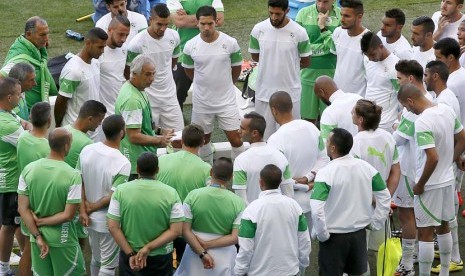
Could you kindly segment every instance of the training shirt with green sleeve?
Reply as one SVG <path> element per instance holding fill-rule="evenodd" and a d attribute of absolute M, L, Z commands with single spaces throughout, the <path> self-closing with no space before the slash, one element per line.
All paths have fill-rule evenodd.
<path fill-rule="evenodd" d="M 191 191 L 200 188 L 205 187 L 207 180 L 210 177 L 211 165 L 205 162 L 198 156 L 190 152 L 183 150 L 173 153 L 164 155 L 159 158 L 159 171 L 157 175 L 157 179 L 175 189 L 178 193 L 182 202 Z"/>
<path fill-rule="evenodd" d="M 26 166 L 30 163 L 39 159 L 44 158 L 48 156 L 50 152 L 50 147 L 47 139 L 43 137 L 37 137 L 31 134 L 30 131 L 24 131 L 18 139 L 17 150 L 18 166 L 20 174 Z"/>
<path fill-rule="evenodd" d="M 92 139 L 85 133 L 81 132 L 82 131 L 75 129 L 72 125 L 68 125 L 64 127 L 64 128 L 71 132 L 72 136 L 72 140 L 71 147 L 67 156 L 66 156 L 64 161 L 68 164 L 73 168 L 76 168 L 77 163 L 81 152 L 84 147 L 93 143 Z"/>
<path fill-rule="evenodd" d="M 39 217 L 48 217 L 64 211 L 66 204 L 79 204 L 81 201 L 81 196 L 82 180 L 79 172 L 64 162 L 45 158 L 33 162 L 26 166 L 21 175 L 18 188 L 18 194 L 29 197 L 30 209 Z M 55 247 L 78 246 L 78 240 L 75 223 L 71 221 L 57 225 L 49 226 L 40 226 L 39 230 L 49 246 Z M 35 242 L 35 238 L 31 236 L 31 242 Z"/>
<path fill-rule="evenodd" d="M 140 91 L 128 81 L 122 86 L 115 105 L 115 114 L 122 115 L 123 118 L 126 124 L 126 129 L 140 129 L 142 134 L 152 136 L 156 136 L 152 128 L 152 113 L 148 97 L 146 91 Z M 136 174 L 136 162 L 141 153 L 146 152 L 146 151 L 156 153 L 158 147 L 150 146 L 137 145 L 130 142 L 127 134 L 121 142 L 120 149 L 123 154 L 128 158 L 131 163 L 131 174 Z"/>
<path fill-rule="evenodd" d="M 123 45 L 123 47 L 127 47 L 127 46 L 134 37 L 140 32 L 144 30 L 148 27 L 147 20 L 142 14 L 132 11 L 127 10 L 127 17 L 131 23 L 129 35 L 127 37 L 126 41 Z M 113 18 L 111 13 L 108 13 L 103 16 L 96 22 L 95 26 L 100 28 L 107 32 L 110 24 Z"/>
<path fill-rule="evenodd" d="M 107 218 L 116 221 L 120 222 L 122 231 L 132 249 L 137 252 L 144 246 L 157 238 L 164 232 L 169 229 L 171 223 L 180 222 L 184 220 L 184 215 L 180 198 L 175 189 L 157 180 L 147 179 L 138 179 L 118 186 L 112 196 L 108 211 Z M 155 249 L 149 253 L 149 256 L 164 255 L 171 253 L 173 249 L 173 243 L 169 242 L 161 247 Z"/>
<path fill-rule="evenodd" d="M 0 110 L 0 193 L 12 192 L 16 192 L 18 184 L 18 181 L 20 174 L 17 163 L 17 145 L 19 137 L 24 131 L 21 125 L 19 117 L 13 112 L 9 112 Z"/>

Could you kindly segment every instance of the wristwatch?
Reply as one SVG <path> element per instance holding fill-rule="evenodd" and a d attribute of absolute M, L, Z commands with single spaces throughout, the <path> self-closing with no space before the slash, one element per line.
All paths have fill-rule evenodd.
<path fill-rule="evenodd" d="M 205 250 L 206 251 L 204 251 L 200 254 L 199 255 L 200 259 L 204 259 L 202 258 L 207 254 L 209 253 Z"/>
<path fill-rule="evenodd" d="M 129 258 L 133 256 L 137 255 L 137 252 L 133 251 L 128 254 L 126 256 Z"/>
<path fill-rule="evenodd" d="M 35 239 L 36 237 L 36 240 L 39 236 L 43 236 L 42 235 L 40 232 L 36 232 L 38 233 L 32 234 Z"/>

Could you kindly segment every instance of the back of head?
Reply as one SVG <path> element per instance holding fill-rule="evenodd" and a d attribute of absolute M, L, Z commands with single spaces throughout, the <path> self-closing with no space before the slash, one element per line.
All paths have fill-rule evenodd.
<path fill-rule="evenodd" d="M 122 116 L 114 114 L 109 116 L 103 120 L 102 125 L 102 129 L 106 138 L 106 139 L 111 141 L 116 139 L 120 137 L 121 130 L 122 131 L 124 131 L 125 127 L 125 122 Z"/>
<path fill-rule="evenodd" d="M 119 25 L 120 24 L 124 25 L 125 27 L 130 28 L 131 26 L 131 24 L 128 18 L 125 16 L 118 14 L 119 15 L 115 15 L 110 22 L 108 29 L 113 29 Z"/>
<path fill-rule="evenodd" d="M 142 177 L 152 177 L 157 173 L 158 169 L 158 158 L 155 153 L 148 152 L 144 152 L 138 157 L 137 162 L 137 170 L 138 174 Z"/>
<path fill-rule="evenodd" d="M 107 111 L 107 110 L 104 104 L 98 101 L 94 100 L 87 100 L 81 107 L 78 116 L 79 119 L 85 119 L 89 117 L 96 117 L 100 115 L 105 115 Z"/>
<path fill-rule="evenodd" d="M 102 29 L 98 27 L 93 27 L 95 28 L 90 29 L 87 34 L 86 36 L 86 40 L 90 40 L 93 44 L 94 43 L 100 40 L 101 41 L 106 41 L 108 38 L 108 34 Z"/>
<path fill-rule="evenodd" d="M 196 13 L 196 19 L 199 20 L 201 16 L 207 17 L 211 16 L 215 21 L 217 17 L 217 13 L 215 9 L 211 6 L 203 6 L 199 8 Z"/>
<path fill-rule="evenodd" d="M 166 4 L 164 3 L 159 3 L 152 7 L 151 11 L 151 15 L 152 17 L 167 18 L 170 16 L 170 12 Z"/>
<path fill-rule="evenodd" d="M 456 40 L 452 38 L 448 37 L 442 39 L 437 42 L 433 46 L 435 50 L 439 50 L 442 56 L 449 57 L 449 55 L 453 55 L 457 61 L 460 57 L 460 46 L 457 40 Z"/>
<path fill-rule="evenodd" d="M 334 145 L 339 156 L 343 156 L 348 155 L 353 145 L 353 138 L 351 133 L 346 130 L 342 128 L 335 128 L 331 131 L 332 135 L 330 137 L 330 141 L 332 145 Z"/>
<path fill-rule="evenodd" d="M 70 146 L 72 138 L 71 134 L 67 129 L 63 128 L 56 128 L 51 131 L 48 137 L 49 144 L 51 151 L 55 152 L 60 153 L 64 151 L 66 145 Z"/>
<path fill-rule="evenodd" d="M 51 107 L 49 103 L 47 102 L 39 102 L 35 104 L 31 107 L 30 114 L 30 119 L 33 126 L 39 128 L 43 127 L 47 125 L 51 117 Z"/>
<path fill-rule="evenodd" d="M 415 26 L 423 26 L 423 29 L 424 33 L 433 33 L 435 29 L 435 25 L 433 20 L 430 17 L 426 16 L 421 16 L 413 20 L 412 25 Z"/>
<path fill-rule="evenodd" d="M 147 55 L 141 54 L 142 55 L 138 55 L 132 62 L 130 68 L 130 73 L 132 78 L 135 75 L 140 75 L 142 71 L 144 65 L 149 64 L 154 65 L 155 67 L 155 63 L 152 58 Z"/>
<path fill-rule="evenodd" d="M 356 11 L 357 14 L 362 14 L 364 13 L 364 9 L 363 2 L 359 0 L 341 0 L 340 3 L 341 7 L 344 8 L 350 8 Z"/>
<path fill-rule="evenodd" d="M 330 95 L 331 95 L 339 89 L 333 79 L 328 76 L 324 75 L 322 75 L 315 80 L 314 90 L 317 96 L 321 96 L 319 90 L 321 90 L 325 91 L 325 94 L 329 95 L 328 100 Z"/>
<path fill-rule="evenodd" d="M 10 77 L 5 77 L 7 78 L 0 78 L 0 101 L 4 100 L 9 96 L 14 94 L 15 92 L 15 87 L 20 84 L 18 80 Z"/>
<path fill-rule="evenodd" d="M 400 60 L 395 66 L 396 71 L 397 71 L 406 76 L 413 76 L 417 82 L 423 83 L 423 68 L 419 62 L 415 60 Z"/>
<path fill-rule="evenodd" d="M 390 18 L 392 18 L 396 20 L 396 24 L 399 25 L 405 25 L 405 21 L 406 21 L 405 17 L 405 13 L 400 9 L 396 8 L 388 10 L 385 13 L 385 17 Z"/>
<path fill-rule="evenodd" d="M 244 119 L 250 119 L 249 130 L 249 131 L 253 131 L 256 130 L 259 134 L 261 138 L 262 136 L 263 138 L 266 127 L 266 122 L 265 118 L 261 115 L 255 112 L 251 112 L 244 115 Z"/>
<path fill-rule="evenodd" d="M 276 165 L 272 164 L 267 164 L 260 172 L 260 178 L 263 182 L 267 190 L 274 189 L 278 189 L 280 184 L 282 180 L 282 172 Z"/>
<path fill-rule="evenodd" d="M 357 116 L 363 117 L 363 121 L 361 125 L 364 130 L 376 130 L 378 127 L 381 119 L 382 107 L 371 101 L 369 100 L 361 99 L 357 101 L 357 102 L 354 109 Z"/>
<path fill-rule="evenodd" d="M 213 162 L 212 171 L 212 178 L 225 182 L 229 182 L 232 178 L 233 174 L 233 162 L 228 158 L 224 157 L 220 157 Z"/>
<path fill-rule="evenodd" d="M 361 42 L 360 40 L 361 49 L 363 53 L 367 53 L 369 49 L 374 49 L 378 47 L 380 45 L 382 45 L 382 41 L 381 40 L 377 35 L 370 31 L 368 32 L 366 32 L 362 37 Z"/>
<path fill-rule="evenodd" d="M 284 11 L 288 9 L 289 5 L 289 1 L 287 0 L 268 0 L 268 7 L 279 8 L 280 8 Z"/>
<path fill-rule="evenodd" d="M 35 71 L 34 67 L 30 64 L 26 62 L 21 62 L 16 64 L 11 68 L 11 69 L 8 75 L 10 77 L 16 79 L 20 82 L 24 82 L 27 78 L 29 73 L 30 74 L 35 72 Z"/>
<path fill-rule="evenodd" d="M 403 103 L 404 101 L 405 103 L 408 98 L 415 99 L 419 99 L 425 96 L 423 95 L 422 91 L 419 88 L 412 84 L 405 84 L 400 86 L 397 97 L 399 101 L 399 102 Z"/>
<path fill-rule="evenodd" d="M 292 100 L 288 92 L 283 91 L 279 91 L 277 92 L 276 92 L 270 97 L 269 104 L 271 108 L 275 108 L 279 113 L 291 113 L 293 108 L 293 105 Z"/>
<path fill-rule="evenodd" d="M 47 22 L 43 19 L 38 16 L 33 16 L 26 21 L 25 26 L 24 32 L 25 34 L 29 32 L 35 32 L 36 30 L 36 26 L 40 24 L 41 25 L 47 25 Z"/>
<path fill-rule="evenodd" d="M 435 60 L 436 61 L 431 61 L 427 63 L 425 68 L 428 69 L 430 74 L 438 74 L 439 78 L 445 83 L 447 82 L 449 75 L 449 70 L 447 66 L 444 62 Z"/>
<path fill-rule="evenodd" d="M 185 126 L 182 132 L 182 141 L 183 145 L 184 145 L 191 148 L 197 148 L 203 146 L 204 142 L 204 138 L 205 134 L 203 128 L 200 126 L 195 124 L 191 124 L 186 126 Z"/>

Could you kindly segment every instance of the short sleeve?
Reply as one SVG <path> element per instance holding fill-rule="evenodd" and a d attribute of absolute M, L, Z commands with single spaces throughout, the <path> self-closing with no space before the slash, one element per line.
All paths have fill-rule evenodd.
<path fill-rule="evenodd" d="M 177 58 L 181 55 L 180 38 L 178 33 L 174 31 L 173 34 L 174 38 L 175 48 L 173 50 L 172 58 Z"/>
<path fill-rule="evenodd" d="M 183 51 L 182 60 L 182 66 L 189 69 L 193 69 L 194 67 L 194 60 L 193 60 L 191 55 L 192 55 L 191 51 L 192 45 L 192 41 L 188 41 L 184 47 Z"/>
<path fill-rule="evenodd" d="M 143 107 L 139 100 L 129 99 L 121 108 L 121 114 L 126 124 L 126 128 L 140 128 L 142 127 L 143 117 Z"/>
<path fill-rule="evenodd" d="M 221 0 L 213 0 L 212 5 L 213 9 L 214 7 L 217 12 L 224 12 L 224 6 Z"/>
<path fill-rule="evenodd" d="M 21 135 L 24 131 L 24 130 L 19 122 L 15 121 L 11 121 L 6 123 L 2 126 L 2 132 L 5 134 L 0 137 L 0 138 L 3 142 L 8 143 L 15 147 L 17 146 L 18 140 Z"/>
<path fill-rule="evenodd" d="M 236 39 L 233 39 L 232 41 L 230 59 L 231 57 L 231 65 L 234 66 L 238 66 L 242 65 L 242 63 L 243 59 L 240 47 Z"/>
<path fill-rule="evenodd" d="M 73 67 L 73 63 L 71 59 L 67 64 L 68 66 L 65 65 L 65 67 L 62 72 L 59 80 L 60 88 L 59 95 L 60 95 L 67 98 L 73 98 L 74 94 L 79 86 L 81 82 L 81 72 Z"/>
<path fill-rule="evenodd" d="M 460 121 L 456 118 L 455 117 L 454 130 L 454 134 L 456 134 L 460 132 L 462 129 L 463 131 L 463 127 Z"/>
<path fill-rule="evenodd" d="M 20 195 L 24 195 L 28 196 L 29 194 L 28 186 L 24 178 L 23 174 L 22 173 L 19 179 L 18 187 L 17 192 Z"/>
<path fill-rule="evenodd" d="M 247 172 L 246 172 L 241 165 L 241 160 L 237 158 L 236 159 L 233 168 L 233 183 L 232 188 L 235 189 L 246 189 L 247 177 Z"/>
<path fill-rule="evenodd" d="M 167 0 L 167 6 L 171 13 L 175 12 L 180 9 L 183 9 L 183 7 L 180 1 L 178 0 Z"/>
<path fill-rule="evenodd" d="M 116 221 L 120 221 L 120 201 L 119 203 L 120 193 L 118 189 L 113 193 L 113 194 L 111 198 L 108 210 L 107 217 L 108 218 Z"/>
<path fill-rule="evenodd" d="M 183 206 L 180 198 L 177 192 L 174 189 L 175 199 L 174 203 L 172 206 L 170 217 L 170 223 L 182 222 L 184 219 L 184 215 Z"/>
<path fill-rule="evenodd" d="M 249 53 L 259 53 L 260 51 L 259 39 L 259 35 L 260 31 L 258 26 L 256 25 L 255 25 L 251 32 L 250 36 L 249 45 L 249 50 L 248 48 Z"/>
<path fill-rule="evenodd" d="M 432 130 L 430 126 L 418 118 L 415 122 L 415 137 L 417 145 L 422 150 L 435 147 L 435 138 Z"/>
<path fill-rule="evenodd" d="M 311 53 L 309 38 L 307 34 L 303 29 L 301 32 L 300 38 L 298 42 L 298 50 L 300 57 L 308 57 Z"/>
<path fill-rule="evenodd" d="M 81 202 L 81 198 L 82 182 L 81 175 L 76 171 L 72 178 L 71 184 L 68 189 L 67 201 L 65 202 L 68 204 L 76 204 Z"/>
<path fill-rule="evenodd" d="M 184 203 L 183 202 L 184 219 L 185 222 L 191 223 L 193 219 L 193 215 L 191 209 L 190 202 L 187 202 L 187 197 Z"/>

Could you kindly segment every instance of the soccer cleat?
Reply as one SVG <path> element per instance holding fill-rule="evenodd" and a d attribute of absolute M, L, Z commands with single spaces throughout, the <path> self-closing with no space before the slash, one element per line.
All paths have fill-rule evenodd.
<path fill-rule="evenodd" d="M 410 269 L 406 269 L 404 265 L 403 264 L 399 264 L 396 269 L 394 276 L 413 276 L 415 275 L 415 271 L 413 267 Z"/>
<path fill-rule="evenodd" d="M 463 270 L 463 262 L 462 260 L 458 263 L 451 261 L 449 267 L 449 272 L 454 272 Z M 440 264 L 435 267 L 431 269 L 431 272 L 439 274 L 441 269 L 441 265 Z"/>

